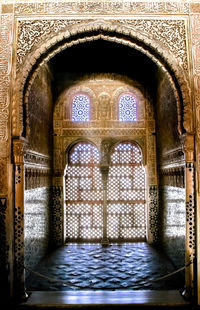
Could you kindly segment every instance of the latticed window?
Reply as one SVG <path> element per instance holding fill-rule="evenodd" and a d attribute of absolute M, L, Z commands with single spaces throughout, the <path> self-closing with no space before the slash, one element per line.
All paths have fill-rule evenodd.
<path fill-rule="evenodd" d="M 122 95 L 119 100 L 119 120 L 122 121 L 126 121 L 124 122 L 131 121 L 136 121 L 137 119 L 137 104 L 136 100 L 132 94 L 127 93 Z"/>
<path fill-rule="evenodd" d="M 69 164 L 67 169 L 66 182 L 66 237 L 70 240 L 99 240 L 102 238 L 103 226 L 102 191 L 102 184 L 99 163 L 100 156 L 97 148 L 93 145 L 89 143 L 79 143 L 74 146 L 69 155 Z"/>
<path fill-rule="evenodd" d="M 90 117 L 89 118 L 90 112 L 90 100 L 88 96 L 84 94 L 78 94 L 73 98 L 72 107 L 72 121 L 79 122 L 85 122 L 89 121 Z"/>
<path fill-rule="evenodd" d="M 144 240 L 146 233 L 145 198 L 145 173 L 142 164 L 142 155 L 139 148 L 135 145 L 131 143 L 120 143 L 115 148 L 111 158 L 111 166 L 109 171 L 108 192 L 107 210 L 108 214 L 107 230 L 108 232 L 108 239 L 113 240 L 117 240 L 121 239 L 126 240 Z"/>
<path fill-rule="evenodd" d="M 146 233 L 145 196 L 145 173 L 142 164 L 142 155 L 140 150 L 137 145 L 128 142 L 117 144 L 112 153 L 108 179 L 107 198 L 107 236 L 109 240 L 118 241 L 122 240 L 124 241 L 145 240 Z M 66 185 L 66 234 L 67 240 L 76 241 L 100 241 L 103 236 L 103 197 L 102 178 L 100 170 L 100 155 L 98 149 L 90 143 L 78 143 L 73 148 L 69 154 L 69 162 L 65 179 Z"/>

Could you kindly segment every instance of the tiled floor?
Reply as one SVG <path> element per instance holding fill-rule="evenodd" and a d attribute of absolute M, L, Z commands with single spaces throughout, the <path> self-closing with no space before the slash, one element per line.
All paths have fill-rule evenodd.
<path fill-rule="evenodd" d="M 43 260 L 35 270 L 50 278 L 59 280 L 55 282 L 31 274 L 27 282 L 27 288 L 30 290 L 50 290 L 54 291 L 84 290 L 167 290 L 182 289 L 184 285 L 184 275 L 179 273 L 166 280 L 158 281 L 154 282 L 154 280 L 175 270 L 173 266 L 166 256 L 146 243 L 142 242 L 138 243 L 114 244 L 108 247 L 103 247 L 99 244 L 72 244 L 66 245 L 58 249 Z"/>

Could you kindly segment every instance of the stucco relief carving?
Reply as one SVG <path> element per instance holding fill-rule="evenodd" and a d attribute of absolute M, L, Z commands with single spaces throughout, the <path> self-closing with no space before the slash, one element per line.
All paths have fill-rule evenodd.
<path fill-rule="evenodd" d="M 137 19 L 133 20 L 125 19 L 121 19 L 119 24 L 128 26 L 135 31 L 144 33 L 144 35 L 155 40 L 156 39 L 159 43 L 163 45 L 173 53 L 181 65 L 187 70 L 186 36 L 185 25 L 185 20 L 171 20 Z M 76 25 L 80 24 L 82 20 L 64 20 L 20 20 L 19 23 L 18 48 L 17 49 L 17 61 L 18 65 L 22 64 L 26 56 L 30 51 L 47 37 L 49 39 L 59 32 L 65 31 L 68 26 Z M 86 21 L 88 23 L 92 22 L 92 19 Z"/>
<path fill-rule="evenodd" d="M 97 119 L 99 120 L 103 119 L 106 120 L 110 120 L 111 118 L 111 108 L 110 95 L 108 93 L 104 92 L 103 92 L 99 94 L 98 100 L 97 115 Z"/>
<path fill-rule="evenodd" d="M 14 9 L 16 14 L 43 14 L 47 13 L 52 14 L 58 14 L 67 12 L 67 14 L 106 14 L 136 14 L 140 13 L 153 14 L 167 14 L 171 13 L 178 14 L 185 14 L 189 13 L 189 3 L 182 3 L 175 1 L 165 1 L 161 2 L 153 1 L 147 2 L 139 1 L 135 2 L 129 1 L 118 2 L 114 1 L 96 1 L 84 1 L 58 2 L 47 2 L 43 1 L 43 3 L 16 3 Z"/>
<path fill-rule="evenodd" d="M 153 39 L 159 41 L 159 44 L 165 45 L 176 57 L 181 65 L 187 70 L 188 66 L 187 65 L 186 40 L 185 20 L 155 20 L 151 19 L 145 20 L 147 19 L 137 20 L 125 19 L 120 21 L 120 23 L 127 25 L 132 28 L 142 32 L 149 36 Z"/>
<path fill-rule="evenodd" d="M 45 37 L 48 37 L 48 39 L 52 37 L 57 33 L 63 30 L 65 30 L 68 26 L 80 24 L 81 20 L 24 20 L 26 21 L 20 20 L 19 23 L 18 48 L 17 46 L 17 61 L 19 65 L 22 63 L 26 55 L 32 50 L 34 46 L 38 45 L 39 42 L 43 41 Z"/>
<path fill-rule="evenodd" d="M 8 127 L 7 129 L 9 113 L 8 109 L 9 103 L 9 87 L 10 81 L 11 59 L 11 54 L 12 32 L 12 15 L 2 15 L 0 21 L 0 36 L 1 40 L 0 41 L 0 77 L 1 75 L 0 84 L 0 141 L 7 141 L 8 137 Z"/>

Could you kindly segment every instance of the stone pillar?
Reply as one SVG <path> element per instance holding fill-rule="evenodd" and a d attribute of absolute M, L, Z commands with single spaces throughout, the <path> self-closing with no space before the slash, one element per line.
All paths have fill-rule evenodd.
<path fill-rule="evenodd" d="M 196 220 L 195 187 L 195 180 L 194 175 L 195 177 L 194 160 L 194 135 L 187 134 L 184 138 L 185 160 L 186 160 L 185 175 L 186 202 L 186 236 L 185 245 L 186 249 L 185 260 L 186 265 L 187 265 L 185 275 L 186 280 L 185 281 L 185 289 L 184 296 L 190 296 L 194 295 L 194 270 L 196 262 L 195 263 L 196 253 L 196 231 L 195 224 Z M 188 263 L 192 262 L 189 266 L 188 264 Z"/>
<path fill-rule="evenodd" d="M 26 145 L 26 141 L 22 139 L 18 140 L 14 140 L 13 143 L 14 170 L 14 174 L 15 182 L 14 189 L 15 193 L 14 198 L 14 295 L 19 299 L 27 298 L 25 290 L 25 281 L 24 258 L 24 188 L 25 190 L 24 181 L 25 177 L 24 176 L 24 156 Z"/>
<path fill-rule="evenodd" d="M 107 186 L 108 180 L 109 166 L 101 166 L 102 179 L 103 185 L 103 238 L 101 242 L 102 245 L 109 245 L 109 241 L 107 237 Z"/>

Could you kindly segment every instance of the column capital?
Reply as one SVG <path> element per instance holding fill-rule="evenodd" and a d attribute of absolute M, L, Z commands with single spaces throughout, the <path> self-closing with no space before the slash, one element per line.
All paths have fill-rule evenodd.
<path fill-rule="evenodd" d="M 194 134 L 192 133 L 187 133 L 183 135 L 182 134 L 181 140 L 183 147 L 183 149 L 185 153 L 185 158 L 186 162 L 193 162 L 194 160 Z"/>
<path fill-rule="evenodd" d="M 18 139 L 14 139 L 13 142 L 13 154 L 14 162 L 15 164 L 19 164 L 24 162 L 24 155 L 26 151 L 28 146 L 27 144 L 27 140 L 22 138 Z"/>

